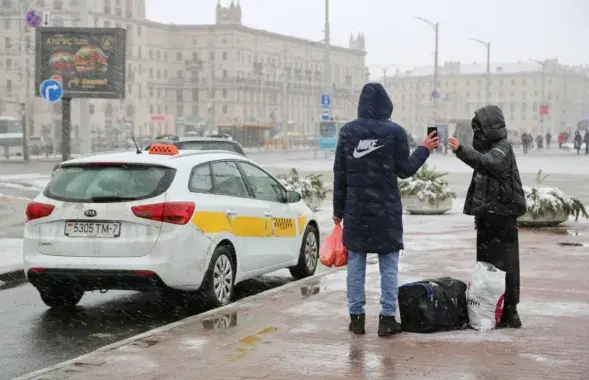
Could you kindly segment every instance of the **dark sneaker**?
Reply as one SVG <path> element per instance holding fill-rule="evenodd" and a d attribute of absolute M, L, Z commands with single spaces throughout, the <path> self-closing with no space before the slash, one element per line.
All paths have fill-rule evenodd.
<path fill-rule="evenodd" d="M 365 334 L 365 314 L 361 314 L 357 315 L 350 314 L 350 318 L 349 331 L 353 332 L 355 334 Z"/>
<path fill-rule="evenodd" d="M 396 334 L 400 332 L 400 327 L 397 322 L 394 316 L 384 316 L 380 315 L 379 318 L 379 322 L 378 335 L 382 337 L 390 336 Z"/>

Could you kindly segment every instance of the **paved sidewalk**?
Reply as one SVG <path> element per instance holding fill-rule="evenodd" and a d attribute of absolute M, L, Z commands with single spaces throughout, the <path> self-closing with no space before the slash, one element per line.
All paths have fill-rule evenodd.
<path fill-rule="evenodd" d="M 387 339 L 376 336 L 379 290 L 376 260 L 371 257 L 367 279 L 367 335 L 354 337 L 347 332 L 348 317 L 345 305 L 345 270 L 287 286 L 141 336 L 74 360 L 52 371 L 27 378 L 38 380 L 132 380 L 192 380 L 196 379 L 219 380 L 287 380 L 377 379 L 381 380 L 448 379 L 534 379 L 580 380 L 589 378 L 589 275 L 589 248 L 580 246 L 559 247 L 558 242 L 589 243 L 589 224 L 569 222 L 567 228 L 545 232 L 521 231 L 522 282 L 523 286 L 520 312 L 525 327 L 519 330 L 507 329 L 484 332 L 470 330 L 427 334 L 402 334 Z M 474 234 L 472 219 L 454 212 L 445 216 L 404 216 L 411 219 L 405 237 L 407 249 L 401 259 L 401 283 L 444 275 L 448 275 L 467 281 L 474 266 Z"/>

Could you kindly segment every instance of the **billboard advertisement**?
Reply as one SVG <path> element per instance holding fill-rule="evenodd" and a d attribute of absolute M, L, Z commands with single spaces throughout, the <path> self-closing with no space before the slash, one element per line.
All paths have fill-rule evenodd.
<path fill-rule="evenodd" d="M 125 95 L 126 47 L 126 30 L 121 28 L 76 28 L 51 27 L 51 28 L 36 28 L 36 71 L 35 76 L 37 96 L 40 96 L 39 91 L 40 84 L 45 80 L 52 79 L 60 81 L 63 87 L 63 96 L 71 98 L 90 98 L 123 99 Z"/>

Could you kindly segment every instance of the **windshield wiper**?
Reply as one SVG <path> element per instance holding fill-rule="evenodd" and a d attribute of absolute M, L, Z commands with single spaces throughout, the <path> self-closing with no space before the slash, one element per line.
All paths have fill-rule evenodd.
<path fill-rule="evenodd" d="M 129 201 L 133 201 L 139 199 L 136 197 L 131 197 L 111 196 L 95 196 L 90 198 L 91 201 L 97 203 L 120 202 Z"/>

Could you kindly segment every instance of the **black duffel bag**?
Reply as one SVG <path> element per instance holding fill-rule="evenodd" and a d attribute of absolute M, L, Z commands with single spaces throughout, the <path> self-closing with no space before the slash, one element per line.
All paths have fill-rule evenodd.
<path fill-rule="evenodd" d="M 468 317 L 466 295 L 467 286 L 464 282 L 448 277 L 444 277 L 405 284 L 400 287 L 398 299 L 399 304 L 402 330 L 407 332 L 426 333 L 438 331 L 459 329 L 468 323 Z"/>

